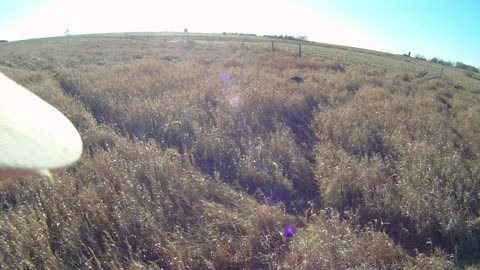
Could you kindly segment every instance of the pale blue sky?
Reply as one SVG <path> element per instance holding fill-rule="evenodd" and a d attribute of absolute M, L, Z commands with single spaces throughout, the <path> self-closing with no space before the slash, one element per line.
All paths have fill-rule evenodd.
<path fill-rule="evenodd" d="M 480 0 L 334 0 L 278 0 L 274 1 L 244 0 L 233 1 L 223 0 L 151 0 L 119 1 L 86 0 L 80 1 L 58 0 L 1 0 L 0 5 L 0 39 L 13 40 L 62 35 L 67 28 L 74 34 L 109 32 L 150 31 L 182 31 L 187 26 L 191 32 L 236 32 L 269 34 L 306 35 L 309 40 L 372 49 L 385 52 L 420 54 L 428 58 L 436 56 L 448 61 L 459 61 L 476 66 L 480 66 L 480 36 L 479 32 L 480 20 Z"/>

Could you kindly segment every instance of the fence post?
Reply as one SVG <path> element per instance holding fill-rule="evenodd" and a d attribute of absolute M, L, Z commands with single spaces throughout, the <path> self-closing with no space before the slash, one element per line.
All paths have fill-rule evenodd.
<path fill-rule="evenodd" d="M 442 67 L 440 75 L 440 80 L 442 78 L 444 70 L 444 68 Z"/>
<path fill-rule="evenodd" d="M 272 52 L 275 52 L 275 49 L 274 42 L 272 39 Z"/>
<path fill-rule="evenodd" d="M 298 44 L 299 48 L 299 51 L 298 56 L 301 57 L 302 57 L 302 54 L 301 43 Z"/>

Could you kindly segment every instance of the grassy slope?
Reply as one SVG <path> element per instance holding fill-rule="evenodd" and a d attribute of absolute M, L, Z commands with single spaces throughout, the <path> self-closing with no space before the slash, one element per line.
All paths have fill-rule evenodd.
<path fill-rule="evenodd" d="M 5 268 L 93 268 L 236 269 L 275 268 L 282 266 L 288 269 L 348 268 L 454 268 L 457 263 L 473 263 L 480 249 L 479 195 L 480 111 L 479 81 L 465 76 L 461 70 L 446 67 L 444 79 L 427 79 L 439 75 L 440 66 L 414 59 L 351 48 L 309 43 L 301 46 L 306 57 L 296 58 L 297 43 L 276 41 L 277 52 L 272 55 L 270 39 L 235 36 L 150 34 L 72 36 L 11 43 L 0 45 L 0 70 L 57 107 L 68 116 L 81 132 L 85 145 L 85 155 L 76 166 L 57 176 L 55 184 L 31 178 L 4 185 L 0 195 L 3 208 L 0 218 L 0 267 Z M 298 227 L 296 236 L 288 239 L 282 231 L 288 224 Z M 306 77 L 306 83 L 297 85 L 286 80 L 295 75 Z M 426 78 L 416 79 L 415 75 L 424 70 L 430 71 Z"/>

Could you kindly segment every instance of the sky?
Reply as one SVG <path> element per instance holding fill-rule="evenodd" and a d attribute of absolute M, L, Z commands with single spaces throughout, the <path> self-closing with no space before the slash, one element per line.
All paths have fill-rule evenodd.
<path fill-rule="evenodd" d="M 185 27 L 191 32 L 214 33 L 227 32 L 305 36 L 312 41 L 343 45 L 399 54 L 411 52 L 412 56 L 419 54 L 427 58 L 437 57 L 447 61 L 458 61 L 478 67 L 480 66 L 480 0 L 295 0 L 231 0 L 118 0 L 114 1 L 106 0 L 0 0 L 0 39 L 16 40 L 63 35 L 67 28 L 71 34 L 104 33 L 109 32 L 160 32 L 167 31 L 182 32 Z"/>

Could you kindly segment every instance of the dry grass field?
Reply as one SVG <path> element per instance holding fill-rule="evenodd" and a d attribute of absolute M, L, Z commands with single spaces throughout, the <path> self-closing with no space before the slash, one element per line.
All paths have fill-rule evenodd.
<path fill-rule="evenodd" d="M 298 43 L 276 40 L 276 53 L 271 52 L 271 39 L 226 35 L 190 35 L 141 33 L 61 37 L 0 44 L 0 70 L 62 111 L 80 131 L 85 146 L 83 158 L 73 167 L 56 175 L 53 182 L 31 177 L 0 183 L 0 269 L 455 269 L 480 267 L 480 80 L 465 76 L 463 70 L 446 67 L 442 78 L 438 78 L 442 66 L 411 58 L 325 44 L 307 43 L 302 44 L 303 57 L 297 57 Z M 304 77 L 304 83 L 295 83 L 288 79 L 294 76 Z M 417 78 L 422 71 L 429 71 L 425 77 Z"/>

